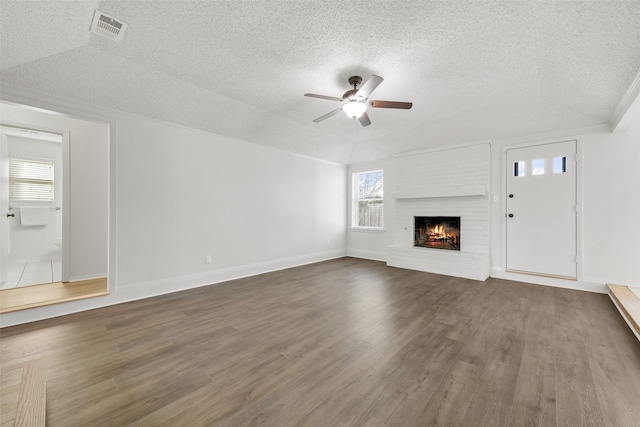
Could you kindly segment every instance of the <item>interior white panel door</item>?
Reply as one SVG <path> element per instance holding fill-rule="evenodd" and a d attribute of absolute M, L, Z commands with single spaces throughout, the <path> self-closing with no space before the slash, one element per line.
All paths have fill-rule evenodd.
<path fill-rule="evenodd" d="M 507 192 L 506 197 L 507 215 L 506 224 L 507 270 L 562 277 L 577 278 L 577 220 L 576 197 L 576 140 L 507 150 Z"/>
<path fill-rule="evenodd" d="M 8 143 L 6 134 L 0 132 L 0 221 L 0 285 L 4 284 L 7 279 L 9 247 L 9 225 L 10 215 L 16 213 L 8 211 L 9 183 L 8 158 Z"/>

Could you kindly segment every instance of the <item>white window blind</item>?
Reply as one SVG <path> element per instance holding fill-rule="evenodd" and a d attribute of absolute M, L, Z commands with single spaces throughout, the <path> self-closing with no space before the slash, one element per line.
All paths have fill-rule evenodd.
<path fill-rule="evenodd" d="M 40 201 L 54 201 L 54 165 L 52 161 L 17 158 L 11 157 L 9 160 L 9 196 L 10 200 Z"/>

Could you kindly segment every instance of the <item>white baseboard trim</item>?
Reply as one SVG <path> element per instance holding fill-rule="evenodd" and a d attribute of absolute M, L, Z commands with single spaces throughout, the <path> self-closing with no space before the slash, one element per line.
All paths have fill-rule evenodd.
<path fill-rule="evenodd" d="M 0 328 L 12 326 L 47 319 L 118 304 L 215 284 L 232 280 L 329 260 L 346 256 L 346 249 L 335 250 L 298 256 L 206 272 L 156 280 L 142 283 L 129 284 L 120 286 L 116 283 L 115 289 L 110 286 L 111 294 L 102 297 L 98 297 L 7 313 L 0 316 Z"/>
<path fill-rule="evenodd" d="M 147 291 L 152 290 L 157 295 L 219 283 L 285 269 L 314 263 L 344 257 L 347 251 L 343 250 L 328 251 L 314 254 L 298 256 L 287 258 L 257 263 L 193 274 L 139 283 L 116 286 L 117 292 L 123 292 L 130 293 L 139 290 Z"/>
<path fill-rule="evenodd" d="M 631 287 L 640 287 L 640 282 L 636 280 L 625 280 L 618 278 L 606 278 L 591 276 L 583 276 L 583 280 L 590 282 L 602 283 L 607 284 L 613 284 Z"/>
<path fill-rule="evenodd" d="M 370 260 L 386 262 L 387 260 L 387 255 L 386 251 L 384 252 L 363 249 L 359 249 L 349 248 L 346 255 L 350 257 L 365 259 Z"/>
<path fill-rule="evenodd" d="M 97 279 L 102 279 L 107 277 L 107 272 L 100 274 L 95 274 L 80 276 L 69 277 L 69 282 L 73 282 L 90 280 Z"/>
<path fill-rule="evenodd" d="M 490 277 L 499 279 L 522 282 L 554 287 L 600 293 L 606 294 L 608 291 L 606 286 L 606 282 L 593 281 L 587 280 L 573 280 L 548 277 L 508 272 L 498 268 L 492 268 L 491 271 Z"/>

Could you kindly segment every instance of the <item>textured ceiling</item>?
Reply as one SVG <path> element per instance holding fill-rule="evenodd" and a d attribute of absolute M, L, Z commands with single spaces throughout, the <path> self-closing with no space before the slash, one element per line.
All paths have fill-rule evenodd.
<path fill-rule="evenodd" d="M 343 164 L 384 158 L 399 152 L 489 138 L 494 139 L 607 123 L 640 69 L 640 1 L 631 1 L 296 1 L 0 1 L 0 81 L 94 104 L 267 145 Z M 355 73 L 366 78 L 375 73 L 386 78 L 371 98 L 414 102 L 413 110 L 373 109 L 369 114 L 373 124 L 365 128 L 341 114 L 317 124 L 311 121 L 341 104 L 302 96 L 306 91 L 340 97 L 348 88 L 347 78 Z M 128 28 L 120 44 L 88 32 L 96 8 L 128 23 Z"/>

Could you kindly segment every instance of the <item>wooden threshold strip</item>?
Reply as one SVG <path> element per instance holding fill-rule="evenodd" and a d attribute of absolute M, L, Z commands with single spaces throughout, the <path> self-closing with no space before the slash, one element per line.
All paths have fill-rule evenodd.
<path fill-rule="evenodd" d="M 108 295 L 107 278 L 92 279 L 74 282 L 57 282 L 11 289 L 7 289 L 0 291 L 0 314 L 66 302 L 89 298 L 100 296 Z"/>
<path fill-rule="evenodd" d="M 640 340 L 640 300 L 635 293 L 626 286 L 612 284 L 608 284 L 609 292 L 611 299 L 615 302 L 621 313 L 636 335 Z"/>
<path fill-rule="evenodd" d="M 567 280 L 577 281 L 577 278 L 572 276 L 566 276 L 549 274 L 539 273 L 519 270 L 507 269 L 504 271 L 511 273 L 523 274 L 542 277 Z"/>

